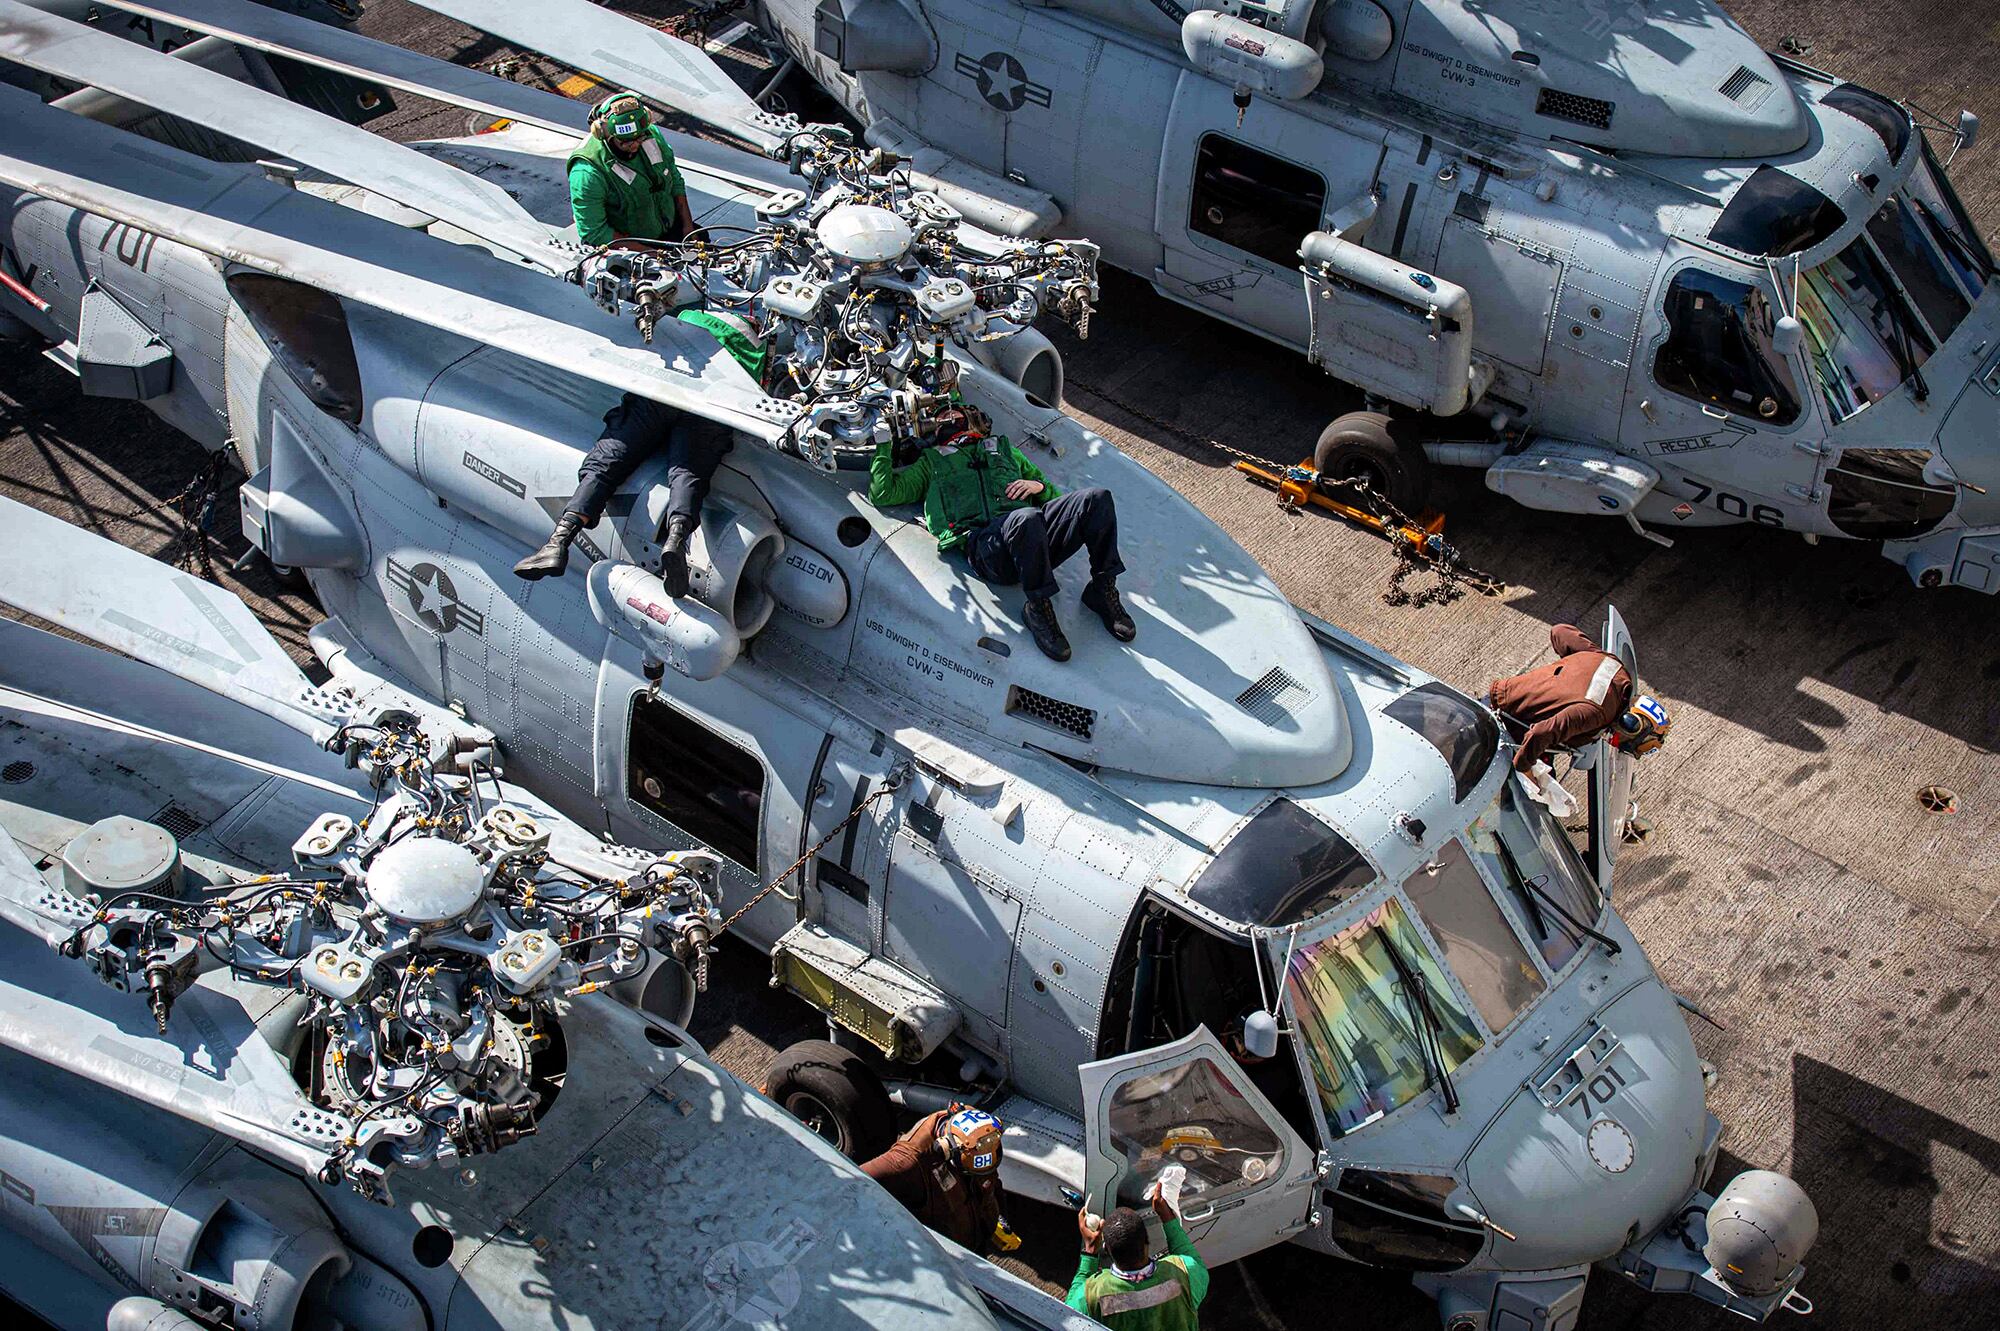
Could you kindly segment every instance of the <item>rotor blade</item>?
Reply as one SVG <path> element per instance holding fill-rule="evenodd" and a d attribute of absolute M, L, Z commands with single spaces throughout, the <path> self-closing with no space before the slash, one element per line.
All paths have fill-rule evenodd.
<path fill-rule="evenodd" d="M 89 918 L 89 910 L 80 902 L 50 887 L 4 827 L 0 827 L 0 918 L 27 932 L 53 947 L 72 937 Z"/>
<path fill-rule="evenodd" d="M 588 133 L 588 106 L 563 96 L 402 48 L 361 34 L 243 0 L 165 0 L 156 4 L 139 0 L 107 0 L 112 6 L 141 16 L 190 28 L 246 47 L 348 75 L 436 101 L 580 137 Z"/>
<path fill-rule="evenodd" d="M 142 103 L 160 111 L 252 143 L 372 191 L 477 235 L 554 272 L 571 267 L 578 256 L 557 244 L 550 227 L 533 219 L 499 187 L 366 131 L 235 80 L 13 0 L 0 0 L 0 58 Z"/>
<path fill-rule="evenodd" d="M 651 27 L 581 0 L 412 0 L 420 6 L 602 79 L 616 88 L 629 89 L 645 99 L 687 114 L 769 153 L 779 146 L 787 132 L 798 127 L 795 119 L 765 113 L 703 50 Z"/>
<path fill-rule="evenodd" d="M 0 524 L 9 532 L 9 556 L 0 601 L 58 625 L 84 638 L 155 666 L 280 721 L 322 743 L 332 736 L 339 711 L 316 701 L 317 690 L 242 601 L 227 590 L 13 500 L 0 498 Z"/>
<path fill-rule="evenodd" d="M 208 161 L 47 107 L 26 93 L 0 84 L 0 180 L 21 189 L 161 235 L 228 261 L 327 291 L 715 421 L 769 443 L 777 440 L 798 409 L 768 397 L 710 335 L 675 319 L 661 322 L 647 345 L 629 320 L 606 315 L 578 288 L 494 258 L 483 250 L 455 245 L 269 180 L 250 168 Z"/>

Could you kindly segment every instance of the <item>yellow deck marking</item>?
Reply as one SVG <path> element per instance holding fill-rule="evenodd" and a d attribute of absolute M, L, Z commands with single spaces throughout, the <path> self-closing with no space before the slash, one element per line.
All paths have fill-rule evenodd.
<path fill-rule="evenodd" d="M 573 98 L 602 86 L 596 79 L 580 74 L 574 74 L 558 83 L 557 89 L 562 95 Z M 504 129 L 513 122 L 509 119 L 502 118 L 489 124 L 484 132 L 492 132 Z"/>

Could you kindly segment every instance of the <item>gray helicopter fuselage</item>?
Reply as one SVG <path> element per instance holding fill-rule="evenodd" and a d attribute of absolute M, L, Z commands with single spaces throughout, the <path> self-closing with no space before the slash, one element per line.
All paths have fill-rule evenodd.
<path fill-rule="evenodd" d="M 1687 1029 L 1668 992 L 1565 842 L 1544 869 L 1612 942 L 1552 948 L 1548 924 L 1502 876 L 1496 838 L 1528 857 L 1548 829 L 1521 796 L 1492 717 L 1447 686 L 1293 607 L 1246 552 L 1184 499 L 1075 421 L 971 363 L 965 389 L 1063 490 L 1102 485 L 1118 497 L 1125 592 L 1142 628 L 1132 648 L 1080 626 L 1071 663 L 1043 659 L 1020 625 L 1017 600 L 943 557 L 912 513 L 875 510 L 858 473 L 821 472 L 740 438 L 705 508 L 696 594 L 739 635 L 712 677 L 648 679 L 642 647 L 610 627 L 590 565 L 655 557 L 664 463 L 651 462 L 624 487 L 564 578 L 525 584 L 508 571 L 559 510 L 614 390 L 348 302 L 331 305 L 354 360 L 314 393 L 355 404 L 351 424 L 309 397 L 285 307 L 150 235 L 121 246 L 94 219 L 24 196 L 0 214 L 8 247 L 53 300 L 92 277 L 135 306 L 209 311 L 172 338 L 179 410 L 229 438 L 247 474 L 246 515 L 270 555 L 307 569 L 329 618 L 311 637 L 339 681 L 387 680 L 454 707 L 500 736 L 510 775 L 577 820 L 637 845 L 710 847 L 726 857 L 722 905 L 795 993 L 812 996 L 848 1035 L 901 1051 L 910 1094 L 988 1095 L 1008 1127 L 1007 1184 L 1050 1201 L 1067 1185 L 1129 1201 L 1167 1158 L 1195 1161 L 1191 1232 L 1220 1261 L 1288 1238 L 1366 1262 L 1413 1265 L 1366 1192 L 1384 1181 L 1432 1195 L 1415 1221 L 1443 1250 L 1417 1264 L 1442 1294 L 1483 1307 L 1509 1272 L 1549 1272 L 1532 1297 L 1569 1307 L 1592 1264 L 1614 1258 L 1658 1289 L 1702 1283 L 1664 1227 L 1702 1192 L 1719 1138 Z M 1292 1031 L 1337 1020 L 1310 996 L 1350 948 L 1367 968 L 1384 931 L 1421 957 L 1438 1002 L 1463 1024 L 1450 1096 L 1393 1017 L 1378 1041 L 1322 1034 L 1319 1056 L 1361 1060 L 1367 1095 L 1345 1102 L 1289 1041 L 1261 1072 L 1240 1069 L 1213 1035 L 1255 1006 L 1280 1005 Z M 430 149 L 483 166 L 539 215 L 561 206 L 560 148 L 517 129 Z M 727 219 L 756 193 L 751 181 L 683 159 L 703 217 Z M 1307 837 L 1290 862 L 1259 838 L 1286 827 Z M 633 592 L 628 607 L 668 625 L 674 604 Z M 1283 974 L 1297 956 L 1284 996 L 1260 999 L 1260 970 Z M 1591 1129 L 1612 1117 L 1623 1145 L 1604 1155 Z M 1500 1241 L 1446 1199 L 1520 1236 Z M 1235 1093 L 1225 1104 L 1197 1092 L 1217 1078 Z M 1392 977 L 1360 1001 L 1386 1012 Z M 1448 903 L 1424 885 L 1448 873 Z"/>
<path fill-rule="evenodd" d="M 1334 374 L 1403 409 L 1433 461 L 1484 467 L 1489 487 L 1532 507 L 1618 516 L 1662 530 L 1748 521 L 1810 534 L 1875 539 L 1920 582 L 2000 591 L 2000 403 L 1989 388 L 2000 299 L 1984 282 L 1984 248 L 1905 109 L 1800 64 L 1765 54 L 1719 10 L 1703 4 L 1664 20 L 1612 3 L 1520 5 L 1509 15 L 1428 0 L 1345 0 L 1277 7 L 1265 25 L 1319 48 L 1325 76 L 1306 96 L 1257 95 L 1239 117 L 1229 80 L 1200 73 L 1182 50 L 1182 6 L 1138 0 L 1081 0 L 1056 6 L 975 0 L 925 6 L 930 39 L 903 53 L 868 42 L 895 27 L 898 4 L 762 0 L 763 23 L 884 144 L 934 148 L 1052 196 L 1067 230 L 1096 239 L 1107 260 L 1151 282 L 1162 295 L 1310 356 Z M 1426 387 L 1449 341 L 1399 301 L 1299 271 L 1306 234 L 1336 235 L 1371 268 L 1457 292 L 1478 382 L 1444 402 Z M 1852 273 L 1897 246 L 1876 287 L 1903 286 L 1928 358 L 1915 375 L 1896 367 L 1891 321 Z M 1923 202 L 1980 253 L 1961 259 L 1938 234 L 1915 236 Z M 1771 319 L 1796 307 L 1806 335 L 1790 353 L 1771 346 Z M 1876 325 L 1837 307 L 1841 286 L 1872 303 Z M 1768 181 L 1792 191 L 1754 219 L 1753 196 Z M 848 71 L 827 25 L 845 12 Z"/>
<path fill-rule="evenodd" d="M 565 1003 L 559 1023 L 560 1075 L 533 1136 L 452 1166 L 398 1171 L 386 1205 L 317 1178 L 292 1154 L 314 1075 L 300 1072 L 302 994 L 214 969 L 181 996 L 162 1034 L 138 996 L 115 989 L 24 930 L 0 923 L 0 991 L 11 1029 L 0 1059 L 0 1291 L 65 1330 L 140 1324 L 107 1316 L 120 1300 L 149 1301 L 243 1329 L 338 1324 L 375 1328 L 721 1326 L 750 1311 L 828 1326 L 1062 1327 L 1067 1316 L 1053 1301 L 933 1236 L 813 1134 L 716 1064 L 679 1028 L 646 1017 L 607 994 Z M 293 730 L 159 670 L 1 619 L 0 758 L 9 772 L 0 830 L 59 887 L 72 837 L 120 814 L 170 831 L 188 883 L 241 884 L 290 865 L 296 838 L 324 812 L 363 820 L 376 806 L 363 779 Z M 569 863 L 585 865 L 605 847 L 522 790 L 495 785 L 498 795 L 546 820 Z"/>

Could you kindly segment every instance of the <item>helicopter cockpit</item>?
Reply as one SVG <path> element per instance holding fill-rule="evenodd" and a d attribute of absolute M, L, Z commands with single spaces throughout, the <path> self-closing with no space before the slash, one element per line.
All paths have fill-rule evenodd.
<path fill-rule="evenodd" d="M 1703 1075 L 1683 1016 L 1610 905 L 1595 858 L 1625 801 L 1630 762 L 1614 754 L 1577 755 L 1593 782 L 1589 854 L 1517 774 L 1494 714 L 1441 682 L 1408 680 L 1367 699 L 1370 751 L 1443 760 L 1438 793 L 1399 812 L 1342 784 L 1274 791 L 1250 812 L 1182 891 L 1149 891 L 1136 912 L 1100 1030 L 1100 1061 L 1083 1069 L 1092 1184 L 1131 1206 L 1166 1166 L 1184 1167 L 1183 1212 L 1205 1254 L 1224 1261 L 1281 1234 L 1338 1256 L 1469 1287 L 1519 1271 L 1573 1271 L 1577 1286 L 1622 1233 L 1633 1254 L 1705 1193 L 1721 1127 L 1703 1108 Z M 1735 1290 L 1711 1281 L 1697 1293 L 1759 1316 L 1791 1292 Z"/>

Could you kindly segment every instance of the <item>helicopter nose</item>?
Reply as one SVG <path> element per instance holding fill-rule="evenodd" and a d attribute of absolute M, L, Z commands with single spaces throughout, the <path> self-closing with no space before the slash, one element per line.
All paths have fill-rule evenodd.
<path fill-rule="evenodd" d="M 1497 1225 L 1518 1236 L 1514 1241 L 1497 1240 L 1491 1258 L 1509 1270 L 1549 1269 L 1595 1261 L 1620 1249 L 1630 1235 L 1652 1233 L 1684 1201 L 1695 1184 L 1704 1142 L 1704 1085 L 1700 1061 L 1673 997 L 1653 979 L 1596 1014 L 1597 1027 L 1619 1039 L 1619 1049 L 1561 1105 L 1548 1107 L 1532 1087 L 1523 1087 L 1506 1103 L 1468 1162 L 1467 1181 L 1480 1206 Z"/>

